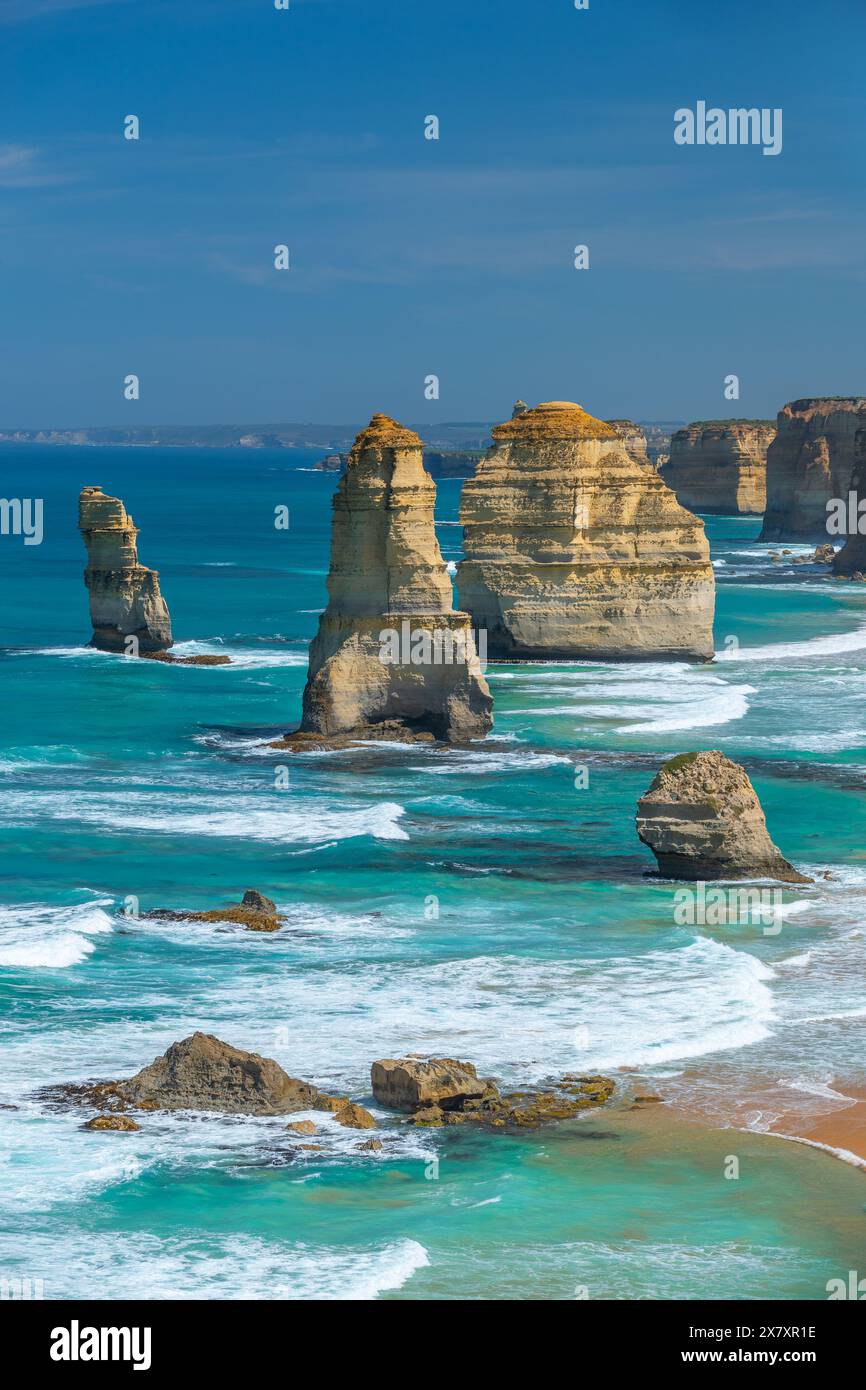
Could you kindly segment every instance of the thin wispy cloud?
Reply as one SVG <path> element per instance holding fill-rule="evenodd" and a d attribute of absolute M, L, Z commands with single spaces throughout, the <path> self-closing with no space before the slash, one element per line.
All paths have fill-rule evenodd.
<path fill-rule="evenodd" d="M 0 24 L 16 24 L 35 20 L 68 11 L 90 8 L 111 3 L 117 3 L 117 0 L 0 0 Z"/>
<path fill-rule="evenodd" d="M 40 153 L 35 147 L 19 144 L 0 145 L 0 188 L 19 189 L 53 186 L 70 183 L 71 177 L 69 173 L 52 169 L 43 163 Z"/>

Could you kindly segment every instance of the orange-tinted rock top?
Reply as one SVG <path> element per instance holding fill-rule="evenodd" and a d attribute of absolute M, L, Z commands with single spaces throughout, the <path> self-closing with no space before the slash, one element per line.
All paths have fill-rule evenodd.
<path fill-rule="evenodd" d="M 368 426 L 358 434 L 354 442 L 353 452 L 371 448 L 422 448 L 422 441 L 417 434 L 383 413 L 374 413 Z"/>
<path fill-rule="evenodd" d="M 550 440 L 561 440 L 594 438 L 617 438 L 616 432 L 610 425 L 590 415 L 574 402 L 550 401 L 521 412 L 507 421 L 494 427 L 492 433 L 496 440 L 544 438 Z"/>

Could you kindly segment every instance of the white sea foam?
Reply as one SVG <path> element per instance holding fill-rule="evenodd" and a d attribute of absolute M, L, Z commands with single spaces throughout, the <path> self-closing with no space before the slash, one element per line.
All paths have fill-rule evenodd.
<path fill-rule="evenodd" d="M 133 831 L 260 841 L 284 844 L 339 840 L 366 835 L 381 839 L 408 840 L 408 834 L 399 824 L 405 808 L 394 802 L 360 804 L 344 797 L 336 806 L 332 799 L 274 798 L 280 804 L 268 804 L 261 795 L 208 796 L 174 793 L 170 798 L 160 793 L 128 790 L 69 794 L 59 791 L 8 793 L 3 797 L 0 823 L 25 824 L 47 820 L 72 821 L 127 833 Z"/>
<path fill-rule="evenodd" d="M 716 652 L 716 660 L 734 662 L 812 659 L 821 659 L 831 655 L 866 649 L 866 623 L 853 631 L 825 635 L 798 642 L 784 642 L 755 647 L 740 647 L 735 650 L 724 649 Z"/>
<path fill-rule="evenodd" d="M 112 932 L 112 921 L 107 910 L 115 907 L 111 899 L 101 898 L 84 904 L 55 906 L 29 903 L 0 907 L 0 965 L 28 969 L 61 969 L 78 964 L 94 951 L 96 945 L 90 937 Z"/>
<path fill-rule="evenodd" d="M 207 655 L 228 655 L 231 659 L 231 665 L 218 669 L 232 670 L 266 669 L 276 667 L 299 667 L 307 665 L 308 657 L 306 646 L 301 650 L 293 650 L 283 647 L 277 649 L 236 647 L 211 642 L 192 640 L 175 644 L 170 654 L 180 656 Z"/>
<path fill-rule="evenodd" d="M 560 754 L 548 753 L 509 751 L 482 753 L 469 750 L 434 750 L 428 762 L 412 767 L 413 771 L 439 775 L 460 775 L 464 774 L 481 775 L 532 772 L 556 766 L 570 766 L 573 760 Z"/>
<path fill-rule="evenodd" d="M 866 1169 L 866 1160 L 849 1150 L 800 1136 L 791 1135 L 772 1130 L 762 1130 L 768 1137 L 809 1146 L 826 1152 L 846 1163 L 858 1168 Z M 750 1132 L 746 1130 L 742 1132 Z"/>
<path fill-rule="evenodd" d="M 456 1045 L 488 1073 L 515 1084 L 540 1080 L 575 1068 L 602 1069 L 624 1065 L 647 1066 L 744 1046 L 767 1037 L 773 1023 L 772 969 L 748 954 L 711 939 L 699 938 L 689 945 L 600 961 L 479 956 L 427 965 L 410 961 L 356 963 L 340 958 L 314 975 L 290 973 L 262 981 L 236 981 L 231 997 L 218 990 L 202 1012 L 224 1018 L 222 1034 L 243 1045 L 251 1016 L 277 1040 L 285 1020 L 316 1019 L 316 1028 L 293 1027 L 290 1039 L 270 1052 L 294 1073 L 322 1084 L 335 1075 L 342 1086 L 366 1089 L 369 1077 L 358 1050 L 359 1007 L 363 1012 L 363 1031 L 376 1055 L 402 1055 L 409 1051 L 451 1056 Z"/>
<path fill-rule="evenodd" d="M 537 717 L 574 717 L 582 721 L 606 721 L 618 724 L 618 733 L 663 734 L 684 730 L 720 726 L 743 718 L 749 711 L 749 695 L 756 693 L 755 685 L 731 684 L 717 676 L 673 665 L 669 667 L 612 672 L 602 683 L 598 679 L 598 671 L 575 673 L 577 678 L 566 684 L 564 673 L 539 673 L 537 678 L 560 681 L 543 687 L 535 694 L 547 696 L 571 696 L 571 703 L 539 704 L 510 710 L 513 715 Z M 592 697 L 607 697 L 607 702 L 593 703 Z"/>
<path fill-rule="evenodd" d="M 104 1231 L 82 1231 L 60 1225 L 53 1235 L 34 1233 L 12 1239 L 0 1236 L 0 1262 L 5 1272 L 16 1268 L 45 1270 L 45 1296 L 51 1298 L 137 1299 L 145 1289 L 150 1299 L 183 1301 L 198 1298 L 226 1300 L 333 1300 L 372 1301 L 383 1293 L 402 1288 L 418 1270 L 430 1264 L 426 1248 L 411 1238 L 363 1246 L 333 1246 L 221 1233 L 163 1237 L 138 1231 L 132 1241 L 126 1234 Z M 63 1250 L 63 1260 L 57 1260 L 58 1248 Z"/>

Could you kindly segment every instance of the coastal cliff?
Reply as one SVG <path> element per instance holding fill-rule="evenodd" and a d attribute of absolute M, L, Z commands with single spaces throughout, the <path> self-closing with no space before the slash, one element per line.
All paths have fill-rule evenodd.
<path fill-rule="evenodd" d="M 631 457 L 638 463 L 651 463 L 647 450 L 647 438 L 642 428 L 634 422 L 626 419 L 613 419 L 605 422 L 613 428 L 616 433 L 623 442 Z"/>
<path fill-rule="evenodd" d="M 857 434 L 866 427 L 866 397 L 825 397 L 800 399 L 786 405 L 778 415 L 778 431 L 767 452 L 767 503 L 761 540 L 827 540 L 827 501 L 847 496 L 857 455 Z"/>
<path fill-rule="evenodd" d="M 701 512 L 728 514 L 763 514 L 766 503 L 766 468 L 767 450 L 776 432 L 775 422 L 762 420 L 696 421 L 672 435 L 669 460 L 662 469 L 662 477 L 683 506 Z"/>
<path fill-rule="evenodd" d="M 140 652 L 162 652 L 172 645 L 171 622 L 166 604 L 160 593 L 158 572 L 139 564 L 137 550 L 138 531 L 120 499 L 104 494 L 99 486 L 87 486 L 81 492 L 79 502 L 79 526 L 87 551 L 85 581 L 90 597 L 90 611 L 93 633 L 90 645 L 108 651 L 126 651 L 128 638 L 136 638 Z"/>
<path fill-rule="evenodd" d="M 383 414 L 376 414 L 356 439 L 334 497 L 331 557 L 328 584 L 329 601 L 310 649 L 309 673 L 303 700 L 302 732 L 337 736 L 395 725 L 406 735 L 427 733 L 439 738 L 457 739 L 481 736 L 491 728 L 492 699 L 481 671 L 468 613 L 453 611 L 452 586 L 434 530 L 435 486 L 423 466 L 421 438 Z"/>
<path fill-rule="evenodd" d="M 463 489 L 461 512 L 465 556 L 456 575 L 461 606 L 469 611 L 476 629 L 486 629 L 489 654 L 502 658 L 549 659 L 553 658 L 648 659 L 663 657 L 708 660 L 713 654 L 714 578 L 702 522 L 682 508 L 651 465 L 636 461 L 615 429 L 570 402 L 546 402 L 493 428 L 494 444 Z"/>

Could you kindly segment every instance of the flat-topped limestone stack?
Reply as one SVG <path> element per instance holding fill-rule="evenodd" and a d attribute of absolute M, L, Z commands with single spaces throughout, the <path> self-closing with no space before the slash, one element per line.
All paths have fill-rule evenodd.
<path fill-rule="evenodd" d="M 423 467 L 421 438 L 383 414 L 376 414 L 356 439 L 334 497 L 331 560 L 327 584 L 329 601 L 310 649 L 309 672 L 303 700 L 302 732 L 337 736 L 398 727 L 408 736 L 423 734 L 454 740 L 482 736 L 491 728 L 492 700 L 481 670 L 468 613 L 453 610 L 452 585 L 434 532 L 435 485 Z"/>
<path fill-rule="evenodd" d="M 99 486 L 87 486 L 81 492 L 79 502 L 79 527 L 87 549 L 85 580 L 89 593 L 93 634 L 90 645 L 108 651 L 126 651 L 128 638 L 135 637 L 140 652 L 164 651 L 172 645 L 171 622 L 166 604 L 160 593 L 158 572 L 139 564 L 136 544 L 138 531 L 120 499 L 106 495 Z"/>
<path fill-rule="evenodd" d="M 461 607 L 469 611 L 476 629 L 486 629 L 489 654 L 504 659 L 711 659 L 715 585 L 703 523 L 680 505 L 651 465 L 636 461 L 615 429 L 571 402 L 545 402 L 493 428 L 494 444 L 462 491 L 465 558 L 458 567 L 457 581 Z"/>
<path fill-rule="evenodd" d="M 638 804 L 637 827 L 639 838 L 653 850 L 662 877 L 695 881 L 765 878 L 800 883 L 812 881 L 797 871 L 782 855 L 769 836 L 761 804 L 745 770 L 717 750 L 678 755 L 665 763 Z"/>
<path fill-rule="evenodd" d="M 779 414 L 777 433 L 767 452 L 767 503 L 761 540 L 827 540 L 827 501 L 847 497 L 859 451 L 857 436 L 866 426 L 866 397 L 802 398 L 786 405 Z"/>
<path fill-rule="evenodd" d="M 675 432 L 671 440 L 670 456 L 662 470 L 662 478 L 673 491 L 682 505 L 700 512 L 727 514 L 763 514 L 766 506 L 766 469 L 767 450 L 776 432 L 775 422 L 762 420 L 697 421 Z"/>
<path fill-rule="evenodd" d="M 638 463 L 651 464 L 647 450 L 647 438 L 641 427 L 634 422 L 626 419 L 613 419 L 605 422 L 612 427 L 623 442 L 632 458 Z"/>

